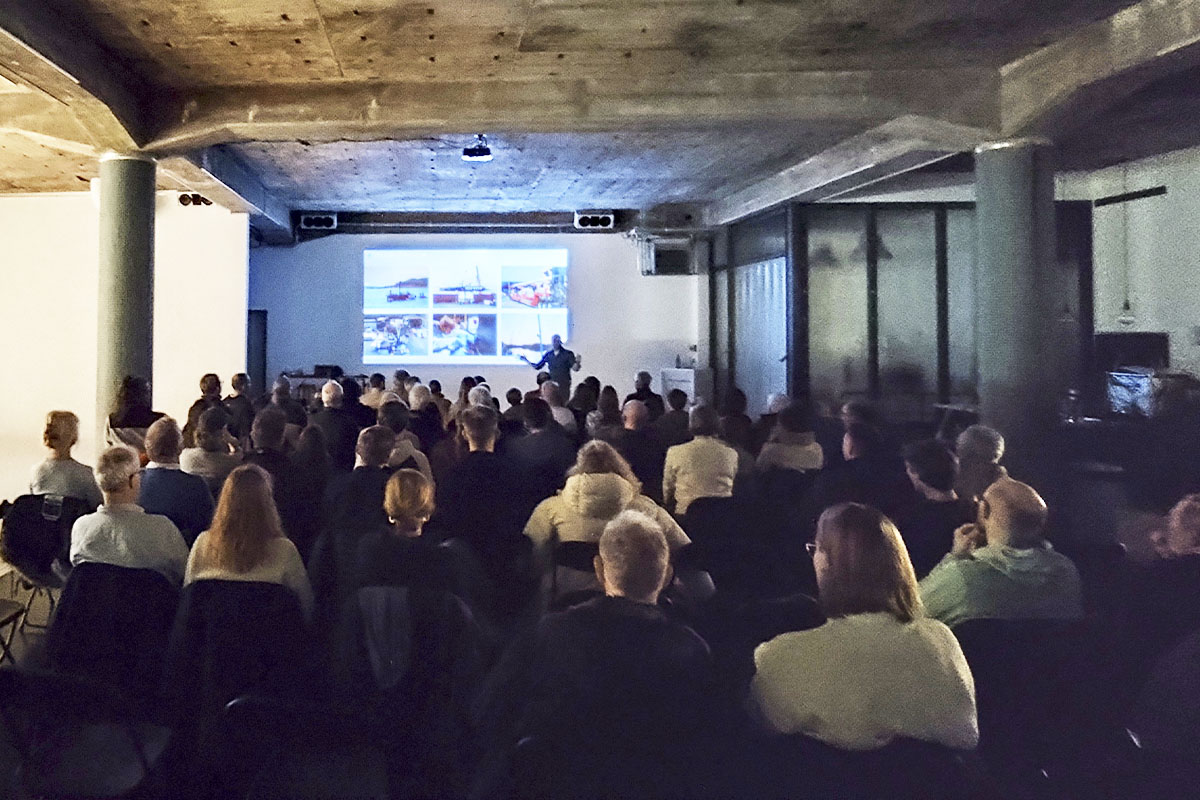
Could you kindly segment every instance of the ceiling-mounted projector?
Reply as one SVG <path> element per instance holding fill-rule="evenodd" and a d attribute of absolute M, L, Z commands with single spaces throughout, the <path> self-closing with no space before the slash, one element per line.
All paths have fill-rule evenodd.
<path fill-rule="evenodd" d="M 477 134 L 474 143 L 470 146 L 464 148 L 462 152 L 462 160 L 469 162 L 486 162 L 491 161 L 493 157 L 491 149 L 487 144 L 486 137 L 482 134 Z"/>

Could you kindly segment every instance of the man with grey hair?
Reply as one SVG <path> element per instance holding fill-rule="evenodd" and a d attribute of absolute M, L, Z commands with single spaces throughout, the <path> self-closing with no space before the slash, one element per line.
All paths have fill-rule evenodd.
<path fill-rule="evenodd" d="M 551 380 L 543 383 L 540 388 L 541 396 L 550 407 L 552 417 L 562 428 L 566 433 L 572 437 L 576 435 L 578 428 L 574 414 L 565 406 L 566 400 L 563 388 L 555 381 Z"/>
<path fill-rule="evenodd" d="M 545 746 L 571 752 L 590 751 L 591 757 L 578 760 L 579 773 L 573 771 L 573 790 L 602 777 L 607 759 L 633 757 L 657 764 L 669 763 L 686 752 L 694 737 L 711 719 L 713 672 L 709 647 L 692 629 L 670 619 L 656 604 L 659 592 L 670 581 L 669 550 L 663 532 L 656 522 L 640 512 L 624 511 L 609 522 L 600 538 L 594 567 L 605 594 L 558 613 L 548 614 L 538 623 L 534 643 L 524 659 L 506 658 L 495 700 L 526 704 L 513 712 L 520 720 L 513 740 L 533 735 Z M 625 785 L 621 788 L 632 796 L 654 796 L 656 792 Z"/>
<path fill-rule="evenodd" d="M 323 407 L 311 415 L 310 423 L 320 428 L 325 435 L 327 447 L 335 470 L 345 472 L 352 470 L 355 462 L 355 452 L 359 429 L 351 414 L 342 408 L 344 395 L 342 385 L 330 379 L 322 386 L 321 395 Z"/>
<path fill-rule="evenodd" d="M 639 400 L 645 404 L 650 416 L 650 422 L 655 422 L 666 412 L 662 396 L 652 391 L 651 387 L 653 379 L 650 372 L 643 370 L 636 374 L 634 383 L 635 391 L 626 397 L 624 403 L 633 400 Z"/>
<path fill-rule="evenodd" d="M 150 459 L 142 476 L 140 493 L 137 502 L 148 513 L 165 515 L 178 527 L 189 547 L 210 524 L 215 510 L 212 494 L 207 483 L 202 477 L 183 472 L 179 463 L 182 440 L 180 429 L 172 417 L 162 417 L 148 428 L 145 442 L 147 455 Z"/>
<path fill-rule="evenodd" d="M 999 431 L 981 424 L 974 424 L 962 431 L 956 439 L 956 451 L 959 461 L 959 473 L 954 487 L 957 494 L 968 501 L 981 497 L 994 482 L 1008 476 L 1007 470 L 999 464 L 1004 454 L 1005 442 Z"/>
<path fill-rule="evenodd" d="M 730 497 L 738 474 L 739 456 L 736 450 L 718 439 L 719 415 L 711 406 L 700 405 L 692 408 L 689 427 L 694 438 L 689 442 L 669 448 L 666 453 L 663 476 L 663 504 L 681 518 L 694 500 L 704 497 Z"/>
<path fill-rule="evenodd" d="M 175 586 L 181 585 L 189 553 L 188 548 L 179 530 L 167 517 L 147 513 L 136 503 L 141 487 L 140 459 L 136 452 L 125 446 L 107 448 L 99 457 L 95 469 L 95 475 L 103 496 L 103 503 L 96 512 L 80 517 L 74 524 L 71 536 L 70 563 L 74 566 L 84 562 L 94 562 L 135 569 L 150 569 L 160 573 Z"/>

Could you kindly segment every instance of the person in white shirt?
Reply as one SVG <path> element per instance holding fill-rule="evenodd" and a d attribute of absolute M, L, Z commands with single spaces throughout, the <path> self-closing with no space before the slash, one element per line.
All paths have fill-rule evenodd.
<path fill-rule="evenodd" d="M 868 506 L 846 502 L 826 510 L 820 518 L 813 553 L 820 605 L 829 621 L 815 629 L 784 634 L 758 647 L 754 654 L 756 673 L 751 685 L 751 706 L 768 729 L 783 734 L 801 733 L 848 751 L 877 749 L 900 737 L 922 740 L 957 749 L 974 749 L 979 739 L 973 678 L 958 642 L 947 626 L 924 615 L 913 568 L 898 530 L 881 512 Z"/>
<path fill-rule="evenodd" d="M 663 475 L 663 490 L 664 506 L 678 517 L 683 516 L 693 501 L 703 497 L 731 497 L 738 470 L 739 457 L 736 450 L 718 439 L 719 415 L 712 407 L 701 405 L 692 408 L 689 427 L 694 439 L 690 442 L 667 449 Z"/>
<path fill-rule="evenodd" d="M 156 570 L 177 586 L 182 582 L 189 551 L 178 528 L 165 516 L 145 513 L 136 503 L 141 487 L 140 455 L 131 448 L 121 445 L 106 449 L 98 458 L 95 475 L 103 496 L 103 503 L 95 513 L 80 517 L 74 524 L 71 536 L 70 563 L 74 566 L 84 562 L 95 562 L 130 568 Z"/>
<path fill-rule="evenodd" d="M 47 416 L 43 440 L 50 453 L 46 459 L 34 468 L 29 493 L 37 495 L 58 495 L 78 498 L 86 501 L 92 510 L 102 503 L 102 495 L 91 468 L 74 460 L 71 456 L 71 450 L 78 440 L 78 417 L 70 411 L 50 411 Z"/>
<path fill-rule="evenodd" d="M 272 495 L 270 475 L 258 465 L 243 465 L 233 470 L 225 481 L 211 526 L 196 539 L 186 563 L 185 584 L 208 579 L 279 583 L 295 593 L 306 618 L 311 618 L 313 607 L 313 592 L 302 560 L 296 548 L 283 532 Z"/>

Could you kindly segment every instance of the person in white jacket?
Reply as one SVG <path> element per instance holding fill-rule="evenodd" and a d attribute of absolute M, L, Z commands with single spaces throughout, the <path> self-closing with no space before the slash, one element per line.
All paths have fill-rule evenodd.
<path fill-rule="evenodd" d="M 622 511 L 631 510 L 643 513 L 662 527 L 668 544 L 673 552 L 691 542 L 677 522 L 666 511 L 640 492 L 641 486 L 628 463 L 610 444 L 600 440 L 592 440 L 579 449 L 575 465 L 569 471 L 565 486 L 558 494 L 541 502 L 531 515 L 524 532 L 532 541 L 537 561 L 549 583 L 556 583 L 559 597 L 566 592 L 600 588 L 593 573 L 576 570 L 554 570 L 554 549 L 561 542 L 598 542 L 606 524 Z"/>

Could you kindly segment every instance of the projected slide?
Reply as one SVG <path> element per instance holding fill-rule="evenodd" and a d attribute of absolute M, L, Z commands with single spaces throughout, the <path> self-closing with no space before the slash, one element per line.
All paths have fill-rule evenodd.
<path fill-rule="evenodd" d="M 568 340 L 567 249 L 563 249 L 369 249 L 363 251 L 363 364 L 455 363 L 498 364 L 521 363 L 520 355 L 536 361 L 549 346 L 554 334 Z"/>

